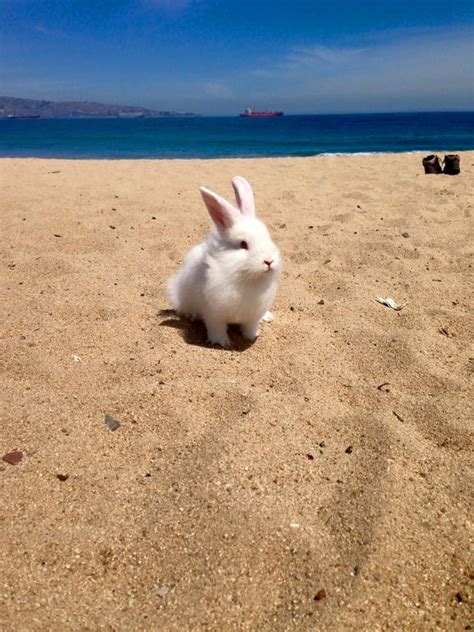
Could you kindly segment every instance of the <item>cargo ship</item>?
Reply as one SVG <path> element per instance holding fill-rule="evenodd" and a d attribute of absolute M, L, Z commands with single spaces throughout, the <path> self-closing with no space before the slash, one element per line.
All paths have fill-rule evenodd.
<path fill-rule="evenodd" d="M 260 112 L 254 111 L 250 108 L 246 108 L 244 112 L 240 114 L 240 117 L 247 117 L 245 118 L 254 117 L 273 117 L 282 116 L 284 112 L 280 111 L 270 111 Z"/>

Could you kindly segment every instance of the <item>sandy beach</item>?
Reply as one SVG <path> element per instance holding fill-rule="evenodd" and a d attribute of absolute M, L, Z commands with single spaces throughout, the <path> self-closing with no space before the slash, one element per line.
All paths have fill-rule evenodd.
<path fill-rule="evenodd" d="M 423 174 L 422 153 L 273 159 L 92 161 L 0 159 L 1 345 L 2 385 L 0 456 L 19 450 L 23 457 L 16 466 L 1 460 L 0 624 L 3 630 L 368 630 L 470 630 L 473 622 L 472 469 L 473 280 L 472 275 L 474 152 L 463 152 L 459 177 Z M 202 184 L 231 199 L 233 175 L 243 175 L 253 184 L 258 210 L 286 261 L 274 308 L 275 322 L 264 326 L 261 337 L 250 346 L 233 330 L 234 349 L 209 348 L 202 324 L 181 322 L 169 308 L 165 285 L 189 248 L 205 237 L 210 221 L 197 189 Z M 377 296 L 393 298 L 406 307 L 397 312 L 374 301 Z M 121 424 L 114 431 L 104 421 L 108 414 Z"/>

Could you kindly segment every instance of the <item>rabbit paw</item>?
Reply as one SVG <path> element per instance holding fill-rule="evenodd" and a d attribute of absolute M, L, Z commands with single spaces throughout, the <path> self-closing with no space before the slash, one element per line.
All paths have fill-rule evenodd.
<path fill-rule="evenodd" d="M 258 324 L 260 323 L 256 322 L 258 323 L 254 323 L 246 324 L 241 326 L 241 330 L 244 337 L 248 339 L 253 341 L 258 337 L 260 333 Z"/>
<path fill-rule="evenodd" d="M 207 325 L 207 336 L 208 342 L 214 345 L 219 345 L 224 348 L 228 348 L 231 346 L 231 342 L 227 334 L 227 325 L 222 325 L 214 325 L 213 326 Z"/>

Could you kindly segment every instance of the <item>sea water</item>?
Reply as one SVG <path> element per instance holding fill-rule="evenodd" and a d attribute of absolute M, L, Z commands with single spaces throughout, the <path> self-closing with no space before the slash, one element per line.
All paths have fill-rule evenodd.
<path fill-rule="evenodd" d="M 19 157 L 128 159 L 133 158 L 204 158 L 306 156 L 331 153 L 356 153 L 424 151 L 428 153 L 439 151 L 445 152 L 474 149 L 474 112 L 437 113 L 364 114 L 350 115 L 305 115 L 268 118 L 212 117 L 174 117 L 123 119 L 0 119 L 0 156 Z"/>

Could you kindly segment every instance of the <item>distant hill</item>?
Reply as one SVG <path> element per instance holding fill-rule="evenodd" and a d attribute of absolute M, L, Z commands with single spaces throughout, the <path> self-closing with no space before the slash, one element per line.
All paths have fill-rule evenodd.
<path fill-rule="evenodd" d="M 25 99 L 3 96 L 0 100 L 0 118 L 32 117 L 49 118 L 106 118 L 111 117 L 128 118 L 174 116 L 194 116 L 194 113 L 184 112 L 158 111 L 132 106 L 111 105 L 85 101 L 75 101 L 59 102 L 44 100 Z"/>

